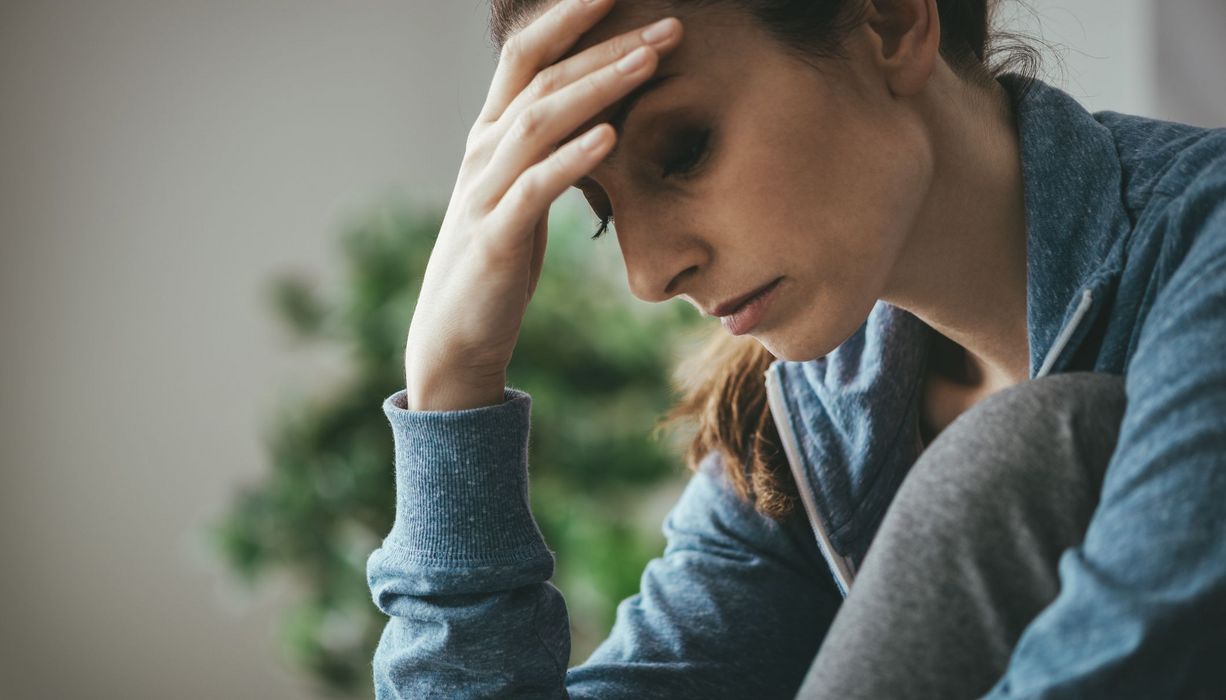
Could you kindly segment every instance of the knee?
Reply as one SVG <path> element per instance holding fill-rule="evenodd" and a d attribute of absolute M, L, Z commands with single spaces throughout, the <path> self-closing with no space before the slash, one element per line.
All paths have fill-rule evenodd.
<path fill-rule="evenodd" d="M 932 506 L 936 500 L 949 516 L 961 522 L 974 521 L 981 516 L 996 518 L 1004 512 L 1038 512 L 1071 508 L 1079 511 L 1093 507 L 1106 465 L 1115 446 L 1126 402 L 1123 379 L 1116 375 L 1084 372 L 1053 375 L 1017 384 L 984 399 L 951 422 L 926 449 L 908 475 L 898 496 L 905 502 L 911 498 Z"/>
<path fill-rule="evenodd" d="M 1077 452 L 1082 454 L 1096 446 L 1100 449 L 1115 444 L 1126 405 L 1124 377 L 1104 373 L 1074 372 L 1051 375 L 1022 382 L 991 395 L 966 411 L 947 427 L 949 442 L 956 443 L 973 437 L 978 446 L 991 448 L 992 453 L 1008 455 L 1040 445 L 1055 443 L 1078 447 Z"/>

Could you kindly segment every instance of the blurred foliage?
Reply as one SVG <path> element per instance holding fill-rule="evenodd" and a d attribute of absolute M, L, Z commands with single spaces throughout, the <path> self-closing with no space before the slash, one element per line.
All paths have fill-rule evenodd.
<path fill-rule="evenodd" d="M 281 644 L 291 660 L 317 679 L 322 690 L 336 696 L 371 697 L 370 660 L 387 618 L 372 604 L 365 577 L 365 559 L 391 528 L 394 512 L 393 441 L 381 401 L 403 387 L 403 346 L 422 275 L 441 221 L 441 212 L 420 213 L 404 203 L 384 206 L 342 236 L 346 275 L 337 287 L 320 292 L 308 277 L 282 274 L 269 287 L 275 312 L 297 339 L 347 350 L 349 374 L 336 386 L 310 386 L 280 406 L 265 428 L 269 469 L 265 479 L 238 492 L 226 515 L 210 526 L 208 536 L 237 578 L 253 586 L 269 573 L 289 574 L 300 594 L 280 624 Z M 685 479 L 679 434 L 671 442 L 651 437 L 651 428 L 674 399 L 667 379 L 675 358 L 692 338 L 701 317 L 683 301 L 647 306 L 630 298 L 612 235 L 594 243 L 587 235 L 595 225 L 563 200 L 553 208 L 546 263 L 508 372 L 508 383 L 533 395 L 530 482 L 533 511 L 558 561 L 553 581 L 566 596 L 574 635 L 572 664 L 583 660 L 610 629 L 618 600 L 637 592 L 643 565 L 664 548 L 658 518 L 646 523 L 641 504 Z"/>

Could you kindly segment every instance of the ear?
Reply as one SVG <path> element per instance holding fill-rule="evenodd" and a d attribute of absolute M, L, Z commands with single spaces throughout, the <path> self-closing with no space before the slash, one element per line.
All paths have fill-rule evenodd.
<path fill-rule="evenodd" d="M 892 93 L 903 96 L 916 94 L 925 86 L 939 56 L 940 36 L 940 24 L 936 0 L 870 0 L 868 4 L 867 21 L 874 59 Z"/>

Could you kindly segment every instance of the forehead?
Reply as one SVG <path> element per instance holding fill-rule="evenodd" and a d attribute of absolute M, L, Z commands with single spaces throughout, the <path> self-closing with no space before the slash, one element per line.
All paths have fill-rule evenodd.
<path fill-rule="evenodd" d="M 558 60 L 563 60 L 588 48 L 620 34 L 669 16 L 676 16 L 684 23 L 694 15 L 693 10 L 683 11 L 679 8 L 674 8 L 665 3 L 655 2 L 628 2 L 624 0 L 615 3 L 612 9 L 594 26 L 582 35 L 575 44 Z"/>
<path fill-rule="evenodd" d="M 661 62 L 662 68 L 673 62 L 679 62 L 694 32 L 716 28 L 721 24 L 737 24 L 743 16 L 739 11 L 719 5 L 680 6 L 658 0 L 618 0 L 599 22 L 581 36 L 556 62 L 561 62 L 589 48 L 621 34 L 625 33 L 666 17 L 675 17 L 682 22 L 685 35 L 681 45 Z M 517 26 L 516 33 L 552 8 L 560 3 L 556 0 L 547 0 L 537 5 Z"/>
<path fill-rule="evenodd" d="M 616 0 L 615 4 L 599 22 L 581 36 L 555 63 L 559 63 L 608 40 L 666 17 L 675 17 L 682 23 L 683 36 L 679 45 L 661 59 L 653 75 L 677 75 L 706 84 L 721 84 L 735 79 L 734 74 L 743 72 L 750 54 L 763 48 L 754 40 L 763 37 L 750 17 L 735 9 L 717 5 L 698 6 L 677 6 L 672 3 L 651 1 Z M 571 132 L 563 142 L 610 118 L 621 104 L 620 100 L 605 108 Z M 521 23 L 525 27 L 558 3 L 545 1 Z"/>

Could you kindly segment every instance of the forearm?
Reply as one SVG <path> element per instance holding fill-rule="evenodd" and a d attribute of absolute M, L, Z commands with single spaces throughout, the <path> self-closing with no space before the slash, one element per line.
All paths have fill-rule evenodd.
<path fill-rule="evenodd" d="M 507 389 L 504 402 L 481 408 L 441 412 L 408 410 L 403 390 L 383 404 L 394 433 L 397 504 L 394 526 L 367 562 L 367 578 L 375 602 L 390 618 L 376 651 L 373 668 L 379 697 L 416 697 L 444 692 L 449 697 L 508 696 L 515 692 L 543 698 L 561 692 L 569 649 L 569 628 L 562 596 L 548 582 L 555 564 L 530 513 L 527 497 L 527 442 L 531 399 L 526 394 Z"/>

